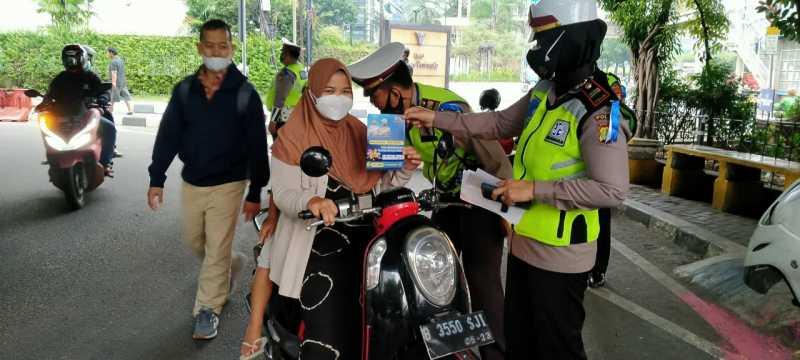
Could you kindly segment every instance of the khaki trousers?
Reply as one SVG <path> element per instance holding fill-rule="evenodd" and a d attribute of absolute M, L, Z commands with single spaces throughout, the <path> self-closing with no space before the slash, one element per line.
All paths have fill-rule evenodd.
<path fill-rule="evenodd" d="M 193 253 L 201 259 L 202 263 L 198 279 L 198 287 L 193 311 L 193 315 L 197 315 L 201 308 L 209 308 L 219 315 L 229 295 L 232 252 L 232 247 L 235 231 L 236 223 L 239 216 L 247 181 L 238 181 L 216 186 L 198 187 L 184 182 L 182 188 L 183 228 L 184 240 Z"/>

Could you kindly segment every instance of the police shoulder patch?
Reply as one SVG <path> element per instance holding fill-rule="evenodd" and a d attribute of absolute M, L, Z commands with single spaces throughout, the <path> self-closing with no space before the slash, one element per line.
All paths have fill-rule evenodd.
<path fill-rule="evenodd" d="M 421 99 L 421 101 L 420 106 L 427 109 L 435 111 L 438 111 L 438 109 L 440 102 L 435 100 L 429 99 Z"/>
<path fill-rule="evenodd" d="M 608 137 L 609 131 L 609 126 L 610 124 L 609 119 L 609 115 L 605 113 L 600 113 L 602 114 L 597 114 L 593 116 L 593 120 L 597 126 L 598 132 L 598 140 L 603 143 L 605 143 Z"/>
<path fill-rule="evenodd" d="M 569 133 L 570 127 L 570 123 L 566 121 L 562 120 L 557 120 L 549 132 L 545 139 L 545 141 L 558 146 L 564 146 L 566 142 L 567 136 Z"/>
<path fill-rule="evenodd" d="M 611 97 L 610 93 L 606 90 L 598 83 L 592 79 L 584 85 L 581 91 L 589 102 L 596 108 L 602 105 L 606 101 Z"/>
<path fill-rule="evenodd" d="M 595 122 L 596 123 L 598 127 L 608 127 L 609 125 L 609 115 L 605 113 L 600 113 L 593 116 L 594 123 Z"/>

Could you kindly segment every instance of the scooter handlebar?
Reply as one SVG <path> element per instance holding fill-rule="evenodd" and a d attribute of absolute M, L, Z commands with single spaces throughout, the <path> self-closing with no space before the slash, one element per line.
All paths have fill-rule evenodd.
<path fill-rule="evenodd" d="M 298 217 L 303 220 L 309 220 L 314 219 L 316 218 L 310 210 L 303 210 L 298 213 Z"/>
<path fill-rule="evenodd" d="M 361 210 L 360 211 L 349 216 L 341 217 L 337 216 L 334 223 L 346 223 L 354 221 L 363 219 L 366 215 L 373 214 L 379 214 L 382 209 L 378 207 L 374 207 Z M 318 226 L 324 225 L 324 220 L 318 220 L 307 224 L 306 229 L 308 232 Z M 316 219 L 312 214 L 312 217 L 306 220 L 312 219 Z M 307 210 L 298 214 L 300 215 L 307 211 Z"/>

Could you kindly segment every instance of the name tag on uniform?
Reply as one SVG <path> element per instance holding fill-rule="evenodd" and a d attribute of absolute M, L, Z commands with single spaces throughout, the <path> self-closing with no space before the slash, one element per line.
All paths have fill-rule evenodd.
<path fill-rule="evenodd" d="M 548 142 L 563 147 L 565 144 L 567 136 L 569 132 L 570 125 L 568 121 L 558 120 L 556 122 L 550 130 L 549 133 L 545 139 Z"/>

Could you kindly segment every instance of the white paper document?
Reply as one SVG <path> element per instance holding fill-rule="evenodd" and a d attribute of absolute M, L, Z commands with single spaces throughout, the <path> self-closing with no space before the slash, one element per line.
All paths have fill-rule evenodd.
<path fill-rule="evenodd" d="M 484 183 L 495 185 L 502 180 L 480 169 L 476 171 L 464 170 L 462 176 L 462 183 L 460 197 L 462 200 L 476 206 L 478 206 L 499 215 L 509 222 L 515 225 L 520 222 L 525 211 L 526 210 L 515 206 L 508 207 L 507 211 L 502 211 L 503 203 L 484 198 L 481 189 L 481 184 Z"/>

